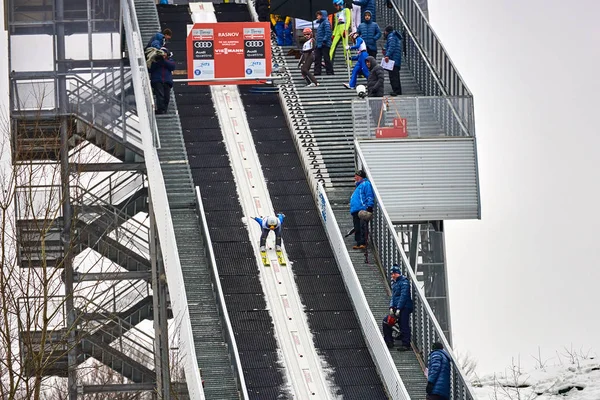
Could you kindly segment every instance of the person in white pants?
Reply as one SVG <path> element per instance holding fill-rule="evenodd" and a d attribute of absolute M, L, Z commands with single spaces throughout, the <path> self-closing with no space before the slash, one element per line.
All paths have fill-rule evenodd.
<path fill-rule="evenodd" d="M 361 22 L 361 6 L 354 4 L 353 3 L 352 8 L 352 29 L 351 33 L 356 33 L 357 29 Z"/>

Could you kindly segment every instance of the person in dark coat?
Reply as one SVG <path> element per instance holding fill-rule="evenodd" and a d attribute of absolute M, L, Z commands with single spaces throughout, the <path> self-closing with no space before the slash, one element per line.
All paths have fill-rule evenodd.
<path fill-rule="evenodd" d="M 370 56 L 366 60 L 366 64 L 369 70 L 369 76 L 367 80 L 367 93 L 368 97 L 383 97 L 384 93 L 384 71 L 382 67 L 378 65 L 374 57 Z"/>
<path fill-rule="evenodd" d="M 174 71 L 176 67 L 175 63 L 172 59 L 169 50 L 163 47 L 160 52 L 155 58 L 150 67 L 150 77 L 153 93 L 156 98 L 156 114 L 165 114 L 167 111 L 170 99 L 170 94 L 173 84 L 172 71 Z"/>
<path fill-rule="evenodd" d="M 362 38 L 365 42 L 367 49 L 367 53 L 372 57 L 376 58 L 377 52 L 377 40 L 379 40 L 382 35 L 382 33 L 377 23 L 372 20 L 370 11 L 365 11 L 364 16 L 363 22 L 358 26 L 357 31 Z"/>
<path fill-rule="evenodd" d="M 432 351 L 429 356 L 427 372 L 427 381 L 426 394 L 427 392 L 426 400 L 450 400 L 450 385 L 451 367 L 452 361 L 450 356 L 441 343 L 435 342 L 432 346 Z"/>
<path fill-rule="evenodd" d="M 398 320 L 400 331 L 400 338 L 402 344 L 397 351 L 403 351 L 410 350 L 411 333 L 409 324 L 410 314 L 413 308 L 413 304 L 410 291 L 410 283 L 407 278 L 401 275 L 401 271 L 398 265 L 394 264 L 390 271 L 392 280 L 391 284 L 392 294 L 390 301 L 389 315 L 384 318 L 382 329 L 384 336 L 384 340 L 389 348 L 393 347 L 392 327 L 389 322 L 389 318 L 392 317 Z"/>
<path fill-rule="evenodd" d="M 388 70 L 390 84 L 392 87 L 392 92 L 389 96 L 395 96 L 402 95 L 402 92 L 400 78 L 400 72 L 402 57 L 402 35 L 391 26 L 387 26 L 385 29 L 384 36 L 387 40 L 384 49 L 385 62 L 392 60 L 394 61 L 394 66 L 392 70 Z"/>
<path fill-rule="evenodd" d="M 353 0 L 353 4 L 361 7 L 361 11 L 363 11 L 363 14 L 361 20 L 363 23 L 366 21 L 364 12 L 369 11 L 371 16 L 371 19 L 374 23 L 376 20 L 376 1 L 374 0 Z"/>
<path fill-rule="evenodd" d="M 374 198 L 374 194 L 372 186 L 370 182 L 367 178 L 367 174 L 363 170 L 355 171 L 355 189 L 350 199 L 350 213 L 353 218 L 353 222 L 356 244 L 352 249 L 365 249 L 367 245 L 368 223 L 359 217 L 359 213 L 362 211 L 373 212 Z"/>
<path fill-rule="evenodd" d="M 314 75 L 321 75 L 322 65 L 321 63 L 324 58 L 326 72 L 327 75 L 334 75 L 333 66 L 330 57 L 330 51 L 332 43 L 332 34 L 331 25 L 327 17 L 327 10 L 322 10 L 316 12 L 316 18 L 319 23 L 316 34 L 316 44 L 314 66 Z"/>

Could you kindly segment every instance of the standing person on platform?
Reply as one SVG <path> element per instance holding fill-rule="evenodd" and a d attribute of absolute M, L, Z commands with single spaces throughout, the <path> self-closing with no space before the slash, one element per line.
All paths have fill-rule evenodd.
<path fill-rule="evenodd" d="M 381 39 L 382 33 L 377 23 L 372 20 L 371 16 L 371 12 L 367 10 L 364 13 L 364 21 L 359 26 L 357 31 L 362 38 L 365 42 L 367 49 L 368 55 L 377 58 L 377 40 Z"/>
<path fill-rule="evenodd" d="M 365 22 L 364 13 L 364 12 L 369 11 L 371 14 L 371 18 L 373 22 L 376 22 L 376 1 L 374 0 L 353 0 L 353 4 L 361 7 L 362 12 L 363 10 L 363 15 L 361 19 L 361 22 Z"/>
<path fill-rule="evenodd" d="M 301 57 L 299 61 L 298 66 L 301 70 L 302 76 L 306 81 L 308 87 L 318 86 L 318 83 L 315 77 L 310 71 L 313 61 L 313 52 L 315 48 L 315 40 L 312 36 L 312 28 L 304 28 L 303 34 L 306 40 L 302 47 L 302 52 Z"/>
<path fill-rule="evenodd" d="M 389 315 L 393 315 L 397 319 L 399 324 L 401 345 L 397 351 L 405 351 L 410 350 L 411 333 L 410 328 L 409 321 L 413 308 L 409 280 L 401 274 L 401 270 L 396 263 L 391 268 L 390 273 L 392 278 L 391 283 L 392 296 L 389 305 Z M 391 340 L 393 344 L 392 333 L 392 328 L 384 324 L 383 328 L 384 338 L 387 344 Z"/>
<path fill-rule="evenodd" d="M 334 16 L 334 21 L 333 38 L 329 56 L 333 61 L 336 48 L 339 41 L 342 40 L 344 55 L 349 61 L 349 51 L 345 49 L 348 44 L 348 37 L 351 27 L 351 11 L 344 7 L 343 0 L 334 0 L 333 4 L 336 8 L 337 12 Z"/>
<path fill-rule="evenodd" d="M 156 114 L 166 114 L 167 112 L 170 99 L 171 89 L 173 86 L 172 72 L 176 69 L 176 65 L 172 58 L 172 54 L 168 49 L 163 47 L 155 57 L 150 67 L 150 77 L 153 93 L 156 98 Z"/>
<path fill-rule="evenodd" d="M 373 212 L 374 199 L 374 194 L 371 183 L 367 178 L 366 173 L 362 170 L 358 170 L 355 174 L 354 178 L 355 182 L 355 189 L 350 199 L 350 213 L 353 217 L 353 221 L 356 245 L 353 246 L 353 249 L 365 249 L 367 245 L 367 227 L 363 220 L 360 219 L 359 215 L 360 211 L 367 211 L 371 213 Z"/>
<path fill-rule="evenodd" d="M 386 43 L 384 49 L 385 62 L 389 62 L 391 60 L 395 62 L 392 70 L 388 70 L 389 78 L 392 89 L 390 96 L 395 96 L 402 95 L 402 92 L 400 78 L 400 72 L 402 57 L 402 35 L 391 26 L 386 26 L 384 36 L 386 39 Z"/>
<path fill-rule="evenodd" d="M 332 42 L 332 35 L 331 26 L 328 20 L 326 10 L 316 11 L 316 18 L 319 23 L 316 35 L 315 63 L 314 74 L 315 76 L 321 75 L 322 65 L 322 60 L 324 60 L 326 72 L 327 75 L 334 75 L 333 66 L 330 57 L 330 50 Z"/>

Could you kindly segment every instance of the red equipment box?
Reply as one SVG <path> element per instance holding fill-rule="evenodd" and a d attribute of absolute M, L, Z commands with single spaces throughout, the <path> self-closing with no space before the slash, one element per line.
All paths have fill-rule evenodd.
<path fill-rule="evenodd" d="M 408 137 L 407 130 L 406 118 L 394 118 L 393 123 L 393 127 L 382 127 L 376 129 L 376 138 L 403 138 Z"/>

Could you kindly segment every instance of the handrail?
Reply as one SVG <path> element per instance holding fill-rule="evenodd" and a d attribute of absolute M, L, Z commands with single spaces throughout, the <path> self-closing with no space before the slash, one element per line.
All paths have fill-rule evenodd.
<path fill-rule="evenodd" d="M 204 246 L 207 253 L 207 259 L 210 263 L 213 283 L 215 287 L 217 305 L 219 309 L 222 322 L 225 329 L 225 336 L 228 343 L 230 354 L 233 356 L 231 362 L 235 377 L 236 377 L 241 400 L 245 400 L 249 399 L 238 349 L 231 322 L 226 305 L 222 286 L 220 282 L 218 269 L 204 208 L 200 191 L 200 187 L 196 186 L 197 207 L 197 211 L 202 223 L 202 227 L 204 240 Z"/>
<path fill-rule="evenodd" d="M 394 225 L 385 208 L 375 182 L 371 181 L 375 197 L 373 228 L 371 233 L 379 258 L 389 277 L 389 270 L 394 263 L 399 264 L 404 274 L 408 277 L 411 284 L 414 307 L 411 317 L 412 321 L 411 327 L 413 344 L 424 354 L 429 354 L 432 349 L 432 344 L 437 341 L 441 342 L 450 355 L 452 360 L 451 398 L 469 400 L 476 399 L 473 389 L 459 365 L 429 303 L 422 288 L 417 284 L 418 280 L 395 230 Z M 358 159 L 363 170 L 371 177 L 370 170 L 360 146 L 355 145 Z"/>
<path fill-rule="evenodd" d="M 324 188 L 323 184 L 319 182 L 317 186 L 320 216 L 326 231 L 332 249 L 336 258 L 344 283 L 349 294 L 360 323 L 364 338 L 387 391 L 391 398 L 397 400 L 409 400 L 410 398 L 393 360 L 380 332 L 379 327 L 371 311 L 349 254 Z"/>
<path fill-rule="evenodd" d="M 176 326 L 180 328 L 180 341 L 179 346 L 183 353 L 183 364 L 189 395 L 192 400 L 201 400 L 205 399 L 194 343 L 189 312 L 187 295 L 184 289 L 184 283 L 168 198 L 160 161 L 156 148 L 160 145 L 153 111 L 152 96 L 150 90 L 145 56 L 133 0 L 121 0 L 122 16 L 129 54 L 138 114 L 142 134 L 142 144 L 147 173 L 150 197 L 152 201 L 156 227 L 166 274 L 169 287 L 176 289 L 169 292 Z"/>

